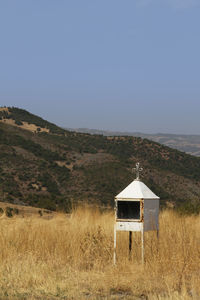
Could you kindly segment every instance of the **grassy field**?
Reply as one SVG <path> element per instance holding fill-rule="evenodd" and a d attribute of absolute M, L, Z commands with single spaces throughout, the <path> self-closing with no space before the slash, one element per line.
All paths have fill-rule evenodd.
<path fill-rule="evenodd" d="M 128 260 L 128 233 L 122 232 L 118 234 L 117 265 L 113 267 L 113 224 L 114 218 L 113 213 L 109 212 L 100 213 L 97 209 L 79 208 L 70 216 L 58 215 L 49 220 L 36 216 L 22 218 L 18 216 L 9 219 L 3 215 L 0 218 L 0 299 L 140 299 L 151 299 L 155 300 L 174 299 L 200 299 L 200 216 L 182 217 L 171 211 L 165 211 L 160 214 L 160 237 L 158 242 L 154 232 L 145 233 L 145 265 L 141 266 L 140 245 L 140 233 L 133 233 L 133 252 L 131 260 Z"/>

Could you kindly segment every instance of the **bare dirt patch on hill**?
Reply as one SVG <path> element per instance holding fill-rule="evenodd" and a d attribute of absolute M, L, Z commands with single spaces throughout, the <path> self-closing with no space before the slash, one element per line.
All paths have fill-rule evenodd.
<path fill-rule="evenodd" d="M 36 124 L 30 124 L 26 122 L 22 122 L 22 125 L 19 125 L 15 123 L 15 120 L 11 119 L 3 119 L 1 120 L 0 121 L 0 122 L 10 125 L 15 126 L 19 128 L 24 129 L 30 131 L 34 133 L 39 132 L 47 132 L 48 134 L 49 130 L 50 129 L 40 127 L 35 125 Z"/>
<path fill-rule="evenodd" d="M 10 114 L 9 109 L 6 107 L 0 107 L 0 112 L 3 112 L 4 111 L 8 113 L 9 114 Z"/>

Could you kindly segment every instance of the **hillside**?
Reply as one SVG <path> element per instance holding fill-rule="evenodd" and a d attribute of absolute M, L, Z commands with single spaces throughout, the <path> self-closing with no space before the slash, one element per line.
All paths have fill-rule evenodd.
<path fill-rule="evenodd" d="M 101 130 L 84 128 L 72 129 L 71 128 L 68 130 L 84 133 L 97 134 L 101 134 L 105 136 L 131 136 L 145 138 L 159 143 L 167 146 L 187 153 L 196 156 L 200 157 L 200 135 L 196 135 L 174 134 L 165 134 L 161 133 L 153 134 L 148 134 L 137 132 L 120 132 Z"/>
<path fill-rule="evenodd" d="M 108 137 L 100 135 L 93 135 L 67 131 L 24 110 L 16 108 L 1 108 L 0 115 L 0 201 L 24 205 L 24 204 L 53 210 L 58 209 L 63 209 L 67 211 L 74 205 L 80 202 L 96 203 L 102 206 L 113 206 L 113 197 L 136 177 L 131 171 L 138 160 L 144 168 L 142 179 L 162 200 L 161 205 L 166 204 L 170 206 L 183 206 L 190 211 L 200 207 L 200 159 L 149 140 L 138 137 Z"/>

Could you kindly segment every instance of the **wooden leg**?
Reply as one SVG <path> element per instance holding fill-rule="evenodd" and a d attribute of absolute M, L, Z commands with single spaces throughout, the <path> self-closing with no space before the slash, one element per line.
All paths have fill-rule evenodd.
<path fill-rule="evenodd" d="M 129 259 L 131 259 L 132 247 L 132 231 L 129 231 Z"/>
<path fill-rule="evenodd" d="M 116 263 L 116 226 L 114 226 L 114 251 L 113 260 L 115 266 Z"/>
<path fill-rule="evenodd" d="M 157 228 L 156 232 L 157 240 L 157 247 L 156 245 L 157 250 L 157 254 L 158 254 L 159 248 L 159 230 Z"/>

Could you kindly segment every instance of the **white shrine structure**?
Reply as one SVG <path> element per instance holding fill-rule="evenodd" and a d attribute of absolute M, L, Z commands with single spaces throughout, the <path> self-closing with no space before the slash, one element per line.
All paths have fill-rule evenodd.
<path fill-rule="evenodd" d="M 133 169 L 136 171 L 136 179 L 132 182 L 122 191 L 115 197 L 115 214 L 114 237 L 114 265 L 116 262 L 116 251 L 117 235 L 117 231 L 129 231 L 129 255 L 132 250 L 132 232 L 141 232 L 141 241 L 142 263 L 144 262 L 144 231 L 157 231 L 157 236 L 158 238 L 159 224 L 159 197 L 154 194 L 141 180 L 140 182 L 139 173 L 144 169 L 140 168 L 140 163 L 136 163 L 136 168 Z"/>

